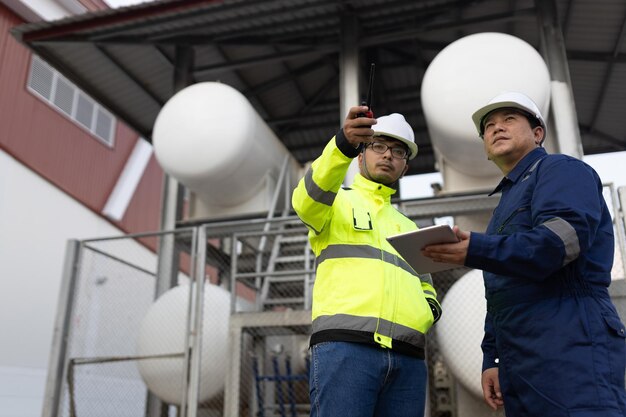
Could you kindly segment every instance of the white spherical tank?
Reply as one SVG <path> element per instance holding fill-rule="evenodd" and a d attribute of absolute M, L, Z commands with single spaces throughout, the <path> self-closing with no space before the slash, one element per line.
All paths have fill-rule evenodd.
<path fill-rule="evenodd" d="M 241 93 L 229 86 L 218 82 L 204 82 L 189 86 L 178 92 L 163 106 L 156 119 L 153 132 L 153 142 L 156 158 L 166 172 L 197 194 L 209 197 L 213 205 L 232 206 L 247 201 L 263 186 L 268 171 L 273 171 L 277 174 L 288 151 Z"/>
<path fill-rule="evenodd" d="M 215 396 L 223 390 L 226 373 L 228 326 L 230 310 L 230 297 L 227 291 L 214 285 L 205 285 L 203 316 L 199 402 L 203 402 Z M 189 285 L 180 285 L 166 292 L 155 301 L 142 321 L 137 344 L 137 352 L 139 356 L 161 355 L 184 352 L 184 347 L 189 294 Z M 176 358 L 140 360 L 137 362 L 140 374 L 149 390 L 163 401 L 170 404 L 180 404 L 183 397 L 183 358 Z"/>
<path fill-rule="evenodd" d="M 523 92 L 534 100 L 546 119 L 550 97 L 550 76 L 544 60 L 534 48 L 523 40 L 507 34 L 486 32 L 472 35 L 460 39 L 447 46 L 436 56 L 427 69 L 422 82 L 421 95 L 422 106 L 433 145 L 447 162 L 461 173 L 477 177 L 494 175 L 495 167 L 486 161 L 482 143 L 471 119 L 473 112 L 489 102 L 491 98 L 504 91 L 516 91 Z"/>
<path fill-rule="evenodd" d="M 482 368 L 482 352 L 480 347 L 484 332 L 484 322 L 486 311 L 486 304 L 482 274 L 480 270 L 471 270 L 456 281 L 446 294 L 442 302 L 443 315 L 437 325 L 437 337 L 441 353 L 449 369 L 456 378 L 466 389 L 477 397 L 482 398 L 481 378 Z"/>

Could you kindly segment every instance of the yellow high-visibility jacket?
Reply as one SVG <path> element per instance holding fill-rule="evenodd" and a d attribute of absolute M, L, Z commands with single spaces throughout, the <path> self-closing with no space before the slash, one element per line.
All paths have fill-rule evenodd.
<path fill-rule="evenodd" d="M 424 359 L 425 334 L 440 315 L 441 309 L 429 274 L 418 276 L 386 240 L 387 236 L 417 229 L 416 224 L 393 207 L 389 202 L 394 189 L 369 180 L 358 174 L 349 190 L 340 187 L 351 162 L 358 152 L 345 140 L 342 130 L 331 140 L 294 190 L 292 204 L 299 217 L 309 229 L 309 238 L 316 257 L 317 269 L 313 293 L 311 345 L 325 341 L 347 341 L 371 343 Z"/>

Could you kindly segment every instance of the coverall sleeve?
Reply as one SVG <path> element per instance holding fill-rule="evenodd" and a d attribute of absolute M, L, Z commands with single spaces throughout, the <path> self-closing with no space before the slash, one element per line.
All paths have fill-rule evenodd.
<path fill-rule="evenodd" d="M 312 164 L 310 168 L 299 182 L 292 195 L 292 205 L 297 214 L 304 224 L 312 231 L 317 234 L 321 233 L 331 216 L 333 203 L 341 186 L 352 159 L 358 155 L 360 148 L 354 148 L 345 138 L 343 130 L 339 130 L 336 136 L 327 144 L 322 153 Z"/>
<path fill-rule="evenodd" d="M 498 367 L 498 362 L 495 360 L 499 359 L 495 341 L 495 336 L 493 328 L 492 320 L 490 315 L 487 311 L 485 319 L 484 332 L 484 336 L 483 340 L 481 344 L 481 348 L 483 353 L 483 357 L 482 370 L 483 372 L 487 369 L 495 367 Z"/>
<path fill-rule="evenodd" d="M 591 168 L 579 160 L 569 158 L 552 161 L 545 161 L 540 168 L 530 207 L 530 220 L 529 229 L 506 235 L 489 235 L 472 232 L 466 262 L 467 266 L 502 275 L 522 277 L 538 281 L 543 280 L 587 251 L 596 236 L 602 216 L 603 205 L 602 186 L 597 175 Z"/>

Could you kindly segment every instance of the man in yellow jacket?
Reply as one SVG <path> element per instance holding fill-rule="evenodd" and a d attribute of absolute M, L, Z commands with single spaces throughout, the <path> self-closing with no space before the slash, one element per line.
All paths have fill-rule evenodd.
<path fill-rule="evenodd" d="M 408 160 L 416 156 L 417 150 L 412 129 L 403 116 L 396 113 L 374 119 L 363 116 L 368 107 L 358 106 L 351 108 L 343 126 L 312 165 L 293 193 L 292 203 L 301 220 L 307 225 L 312 248 L 316 256 L 317 270 L 313 293 L 311 350 L 310 395 L 312 417 L 369 417 L 374 416 L 423 417 L 426 387 L 425 343 L 426 333 L 442 312 L 429 274 L 418 276 L 386 240 L 387 236 L 416 229 L 416 224 L 396 210 L 390 203 L 391 196 L 396 192 L 398 181 L 408 168 Z M 350 164 L 357 156 L 360 170 L 350 188 L 340 188 Z"/>

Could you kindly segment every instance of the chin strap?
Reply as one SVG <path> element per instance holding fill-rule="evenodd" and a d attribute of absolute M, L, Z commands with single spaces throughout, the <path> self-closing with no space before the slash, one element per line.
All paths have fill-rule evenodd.
<path fill-rule="evenodd" d="M 365 151 L 366 149 L 364 145 L 362 152 L 362 157 L 361 166 L 362 164 L 361 170 L 363 173 L 365 178 L 371 181 L 372 181 L 371 175 L 370 174 L 367 168 L 366 161 L 366 153 Z"/>

